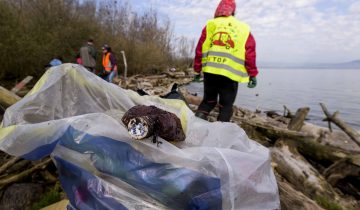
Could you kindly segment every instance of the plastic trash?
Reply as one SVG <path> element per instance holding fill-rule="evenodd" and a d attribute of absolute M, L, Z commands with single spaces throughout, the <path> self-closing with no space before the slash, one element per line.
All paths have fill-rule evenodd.
<path fill-rule="evenodd" d="M 69 199 L 69 208 L 78 209 L 234 209 L 279 209 L 280 205 L 277 184 L 270 163 L 270 154 L 268 149 L 249 139 L 241 128 L 234 123 L 209 122 L 196 118 L 182 100 L 167 99 L 151 96 L 141 96 L 132 90 L 125 90 L 113 84 L 108 83 L 79 65 L 73 64 L 62 64 L 48 70 L 29 93 L 21 100 L 6 110 L 0 130 L 0 149 L 10 154 L 32 160 L 38 160 L 50 154 L 57 167 L 61 184 Z M 153 106 L 174 114 L 180 119 L 181 126 L 186 137 L 184 141 L 173 143 L 166 141 L 159 145 L 153 144 L 151 137 L 138 141 L 132 139 L 121 119 L 128 110 L 137 105 Z"/>

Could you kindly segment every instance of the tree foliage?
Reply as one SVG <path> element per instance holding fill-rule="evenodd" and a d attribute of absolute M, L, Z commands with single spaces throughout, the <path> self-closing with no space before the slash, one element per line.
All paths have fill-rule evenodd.
<path fill-rule="evenodd" d="M 98 1 L 94 0 L 0 0 L 0 78 L 7 79 L 18 78 L 30 75 L 37 77 L 43 74 L 45 65 L 54 57 L 60 57 L 66 62 L 74 62 L 79 49 L 89 38 L 94 39 L 96 48 L 100 49 L 103 44 L 109 44 L 116 55 L 121 68 L 122 59 L 120 51 L 125 51 L 130 74 L 147 73 L 152 73 L 174 65 L 182 66 L 189 60 L 183 58 L 190 55 L 186 53 L 193 43 L 185 39 L 176 39 L 172 31 L 170 20 L 159 19 L 157 12 L 153 9 L 149 9 L 141 14 L 133 11 L 128 3 L 123 1 L 109 0 Z M 97 69 L 101 68 L 100 59 L 98 59 Z M 101 58 L 101 53 L 99 49 L 97 58 Z"/>

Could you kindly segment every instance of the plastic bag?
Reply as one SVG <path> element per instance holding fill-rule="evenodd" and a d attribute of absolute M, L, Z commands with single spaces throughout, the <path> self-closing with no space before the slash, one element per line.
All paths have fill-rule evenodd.
<path fill-rule="evenodd" d="M 26 159 L 35 160 L 51 155 L 58 169 L 61 184 L 70 201 L 70 208 L 79 209 L 252 209 L 278 209 L 280 205 L 277 184 L 270 163 L 270 154 L 268 149 L 249 139 L 241 128 L 235 124 L 216 122 L 212 123 L 196 118 L 183 101 L 149 96 L 139 96 L 136 92 L 122 89 L 115 85 L 104 81 L 81 66 L 73 64 L 64 64 L 48 70 L 28 95 L 6 110 L 0 130 L 0 149 L 12 155 L 20 156 Z M 155 106 L 172 113 L 179 118 L 186 137 L 185 141 L 173 144 L 166 141 L 159 145 L 153 144 L 150 138 L 139 141 L 132 140 L 125 125 L 120 121 L 126 111 L 137 105 Z"/>

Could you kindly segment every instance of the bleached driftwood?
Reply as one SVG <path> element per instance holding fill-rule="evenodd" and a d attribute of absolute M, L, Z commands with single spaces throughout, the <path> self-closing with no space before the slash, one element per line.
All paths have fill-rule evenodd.
<path fill-rule="evenodd" d="M 299 108 L 296 113 L 291 119 L 291 120 L 288 125 L 288 129 L 291 130 L 300 131 L 303 125 L 307 115 L 309 113 L 310 109 L 311 108 L 305 107 L 303 108 Z"/>
<path fill-rule="evenodd" d="M 317 196 L 324 196 L 330 199 L 334 199 L 338 197 L 336 192 L 334 191 L 332 187 L 320 173 L 312 166 L 298 153 L 294 147 L 288 145 L 286 141 L 280 140 L 282 141 L 278 141 L 276 147 L 271 149 L 272 153 L 272 159 L 276 164 L 275 170 L 297 189 L 302 192 L 306 195 L 310 197 Z"/>
<path fill-rule="evenodd" d="M 0 86 L 0 104 L 2 107 L 6 109 L 8 107 L 12 105 L 21 99 L 20 97 L 3 87 Z"/>
<path fill-rule="evenodd" d="M 328 121 L 330 130 L 331 130 L 330 123 L 331 122 L 332 122 L 338 126 L 341 129 L 359 146 L 360 146 L 360 136 L 359 132 L 356 131 L 339 118 L 338 117 L 339 112 L 337 110 L 334 114 L 330 114 L 330 113 L 326 107 L 325 104 L 321 103 L 320 104 L 320 105 L 326 117 L 323 121 Z"/>
<path fill-rule="evenodd" d="M 323 208 L 319 206 L 316 202 L 305 195 L 300 191 L 293 189 L 295 188 L 276 172 L 275 173 L 279 189 L 280 198 L 281 204 L 281 209 L 284 210 L 304 209 L 319 210 L 324 210 Z"/>

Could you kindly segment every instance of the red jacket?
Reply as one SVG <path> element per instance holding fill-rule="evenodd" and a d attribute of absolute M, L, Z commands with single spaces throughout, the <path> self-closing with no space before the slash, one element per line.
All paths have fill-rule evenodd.
<path fill-rule="evenodd" d="M 245 67 L 249 75 L 249 76 L 253 77 L 257 76 L 258 72 L 258 70 L 256 64 L 256 43 L 254 38 L 251 33 L 250 34 L 246 42 L 245 49 L 246 47 L 245 58 Z M 197 45 L 196 49 L 196 53 L 194 63 L 194 68 L 195 72 L 199 73 L 201 72 L 202 64 L 201 62 L 202 58 L 202 46 L 204 42 L 206 39 L 206 26 L 202 31 L 202 33 Z"/>

